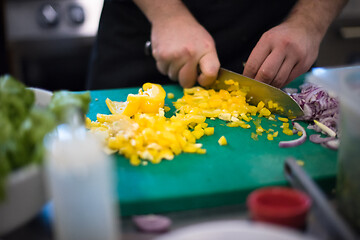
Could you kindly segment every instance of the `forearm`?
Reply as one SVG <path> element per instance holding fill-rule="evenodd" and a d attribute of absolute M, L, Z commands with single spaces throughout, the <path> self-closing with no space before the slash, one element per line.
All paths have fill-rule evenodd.
<path fill-rule="evenodd" d="M 134 0 L 135 3 L 145 15 L 151 23 L 152 25 L 157 23 L 161 23 L 168 20 L 170 18 L 178 17 L 181 18 L 191 18 L 196 21 L 195 19 L 181 0 Z"/>
<path fill-rule="evenodd" d="M 338 15 L 349 0 L 299 0 L 295 5 L 286 20 L 286 22 L 299 24 L 306 27 L 316 35 L 322 38 L 325 34 L 328 28 L 332 22 Z"/>

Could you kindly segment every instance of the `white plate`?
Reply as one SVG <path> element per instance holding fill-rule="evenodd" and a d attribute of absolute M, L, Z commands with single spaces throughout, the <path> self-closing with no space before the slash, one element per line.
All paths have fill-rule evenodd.
<path fill-rule="evenodd" d="M 228 221 L 220 221 L 198 224 L 174 231 L 156 238 L 156 240 L 219 240 L 236 240 L 238 239 L 251 240 L 311 240 L 312 239 L 299 232 L 290 229 L 267 224 L 257 223 L 242 220 L 230 220 Z"/>

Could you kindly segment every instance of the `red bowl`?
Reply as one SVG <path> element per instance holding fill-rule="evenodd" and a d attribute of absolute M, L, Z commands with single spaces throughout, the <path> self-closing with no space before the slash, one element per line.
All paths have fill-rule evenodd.
<path fill-rule="evenodd" d="M 311 206 L 311 199 L 304 193 L 294 189 L 283 187 L 269 187 L 263 188 L 254 191 L 247 197 L 247 205 L 250 211 L 252 219 L 256 221 L 266 222 L 285 226 L 289 227 L 300 228 L 305 226 L 306 218 L 308 212 Z"/>

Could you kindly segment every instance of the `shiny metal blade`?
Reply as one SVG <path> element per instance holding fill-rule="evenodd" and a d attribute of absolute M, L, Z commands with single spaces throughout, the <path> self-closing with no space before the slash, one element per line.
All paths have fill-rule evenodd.
<path fill-rule="evenodd" d="M 269 101 L 272 101 L 275 105 L 275 107 L 270 109 L 273 113 L 285 116 L 291 118 L 299 117 L 304 115 L 304 112 L 294 99 L 291 98 L 288 94 L 281 90 L 272 86 L 258 81 L 220 67 L 217 80 L 211 87 L 215 89 L 227 89 L 228 85 L 225 84 L 225 81 L 231 79 L 239 83 L 239 86 L 247 91 L 247 99 L 250 104 L 256 105 L 262 100 L 268 108 Z M 278 106 L 276 107 L 276 102 Z"/>

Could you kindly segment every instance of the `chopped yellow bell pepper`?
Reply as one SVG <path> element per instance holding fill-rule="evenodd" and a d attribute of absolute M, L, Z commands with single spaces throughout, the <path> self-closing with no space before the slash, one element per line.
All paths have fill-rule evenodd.
<path fill-rule="evenodd" d="M 222 135 L 218 141 L 219 145 L 223 146 L 226 145 L 227 145 L 227 141 L 225 137 L 223 136 Z"/>
<path fill-rule="evenodd" d="M 205 154 L 206 150 L 196 141 L 206 135 L 214 135 L 214 127 L 209 127 L 205 121 L 208 117 L 213 120 L 217 118 L 227 122 L 227 127 L 240 127 L 246 129 L 251 128 L 250 121 L 255 125 L 256 133 L 251 133 L 251 137 L 256 141 L 260 135 L 267 134 L 267 139 L 271 141 L 278 136 L 278 131 L 271 129 L 266 130 L 261 125 L 261 117 L 275 119 L 275 115 L 271 114 L 271 108 L 279 109 L 278 104 L 271 101 L 267 102 L 268 109 L 262 100 L 257 106 L 250 105 L 246 100 L 247 91 L 236 82 L 230 79 L 225 82 L 228 88 L 217 91 L 213 89 L 208 90 L 201 87 L 196 87 L 184 89 L 184 96 L 176 100 L 173 104 L 176 109 L 175 115 L 169 118 L 165 117 L 165 112 L 169 112 L 170 106 L 164 106 L 166 93 L 160 84 L 145 83 L 137 94 L 128 94 L 126 102 L 116 102 L 106 98 L 106 103 L 112 115 L 98 114 L 97 121 L 92 122 L 90 119 L 86 119 L 86 125 L 91 131 L 100 135 L 104 139 L 105 147 L 114 152 L 118 152 L 130 160 L 130 164 L 137 166 L 149 163 L 158 164 L 164 159 L 171 160 L 177 155 L 183 152 Z M 283 122 L 282 128 L 285 134 L 292 135 L 293 133 L 286 118 L 277 118 Z M 227 139 L 223 136 L 218 139 L 219 146 L 227 145 Z M 168 100 L 174 98 L 174 93 L 167 93 Z"/>
<path fill-rule="evenodd" d="M 160 108 L 164 107 L 164 100 L 166 96 L 166 93 L 162 86 L 158 84 L 149 83 L 145 83 L 141 89 L 140 89 L 138 94 L 128 94 L 126 102 L 119 102 L 111 101 L 110 99 L 106 99 L 106 103 L 109 109 L 112 114 L 122 114 L 126 115 L 130 117 L 137 113 L 158 113 Z"/>
<path fill-rule="evenodd" d="M 127 98 L 127 104 L 124 110 L 123 114 L 128 116 L 132 116 L 136 113 L 157 113 L 160 108 L 164 106 L 164 101 L 166 93 L 160 84 L 145 83 L 143 86 L 143 92 L 140 88 L 139 94 L 129 94 Z"/>

